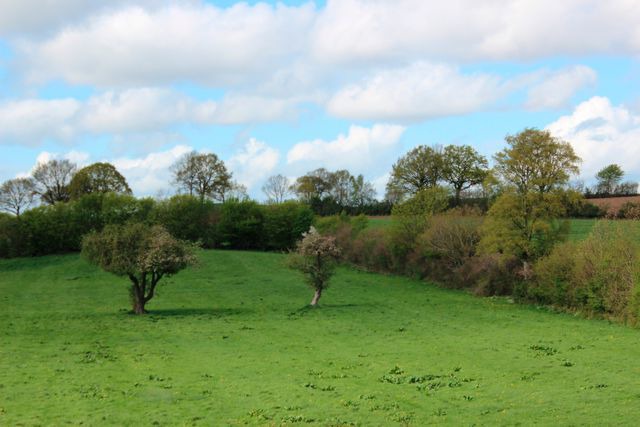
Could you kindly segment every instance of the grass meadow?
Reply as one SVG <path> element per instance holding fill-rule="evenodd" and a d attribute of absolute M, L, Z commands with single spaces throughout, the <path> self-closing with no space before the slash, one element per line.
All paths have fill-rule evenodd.
<path fill-rule="evenodd" d="M 280 254 L 227 251 L 201 251 L 201 265 L 164 281 L 157 297 L 148 304 L 149 315 L 138 317 L 130 315 L 126 281 L 89 266 L 77 254 L 0 261 L 0 425 L 278 425 L 287 424 L 337 425 L 529 424 L 635 424 L 640 416 L 640 352 L 638 330 L 599 320 L 589 320 L 536 307 L 516 305 L 504 298 L 478 298 L 459 291 L 445 290 L 413 279 L 365 273 L 347 268 L 340 269 L 317 310 L 305 308 L 313 293 L 303 285 L 301 277 L 285 268 Z"/>

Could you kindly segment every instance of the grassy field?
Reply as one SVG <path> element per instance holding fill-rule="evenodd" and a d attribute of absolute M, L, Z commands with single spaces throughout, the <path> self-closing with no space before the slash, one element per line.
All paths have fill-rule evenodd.
<path fill-rule="evenodd" d="M 283 257 L 277 254 L 206 250 L 201 254 L 202 266 L 167 280 L 158 297 L 149 303 L 150 315 L 139 317 L 130 315 L 125 281 L 88 266 L 76 255 L 0 261 L 0 425 L 217 425 L 309 423 L 319 425 L 387 425 L 445 423 L 459 425 L 534 424 L 636 424 L 640 413 L 640 331 L 631 328 L 513 304 L 504 299 L 480 299 L 460 292 L 443 290 L 409 278 L 368 274 L 349 269 L 339 270 L 332 287 L 324 294 L 320 309 L 305 309 L 312 295 L 296 274 L 282 267 Z"/>

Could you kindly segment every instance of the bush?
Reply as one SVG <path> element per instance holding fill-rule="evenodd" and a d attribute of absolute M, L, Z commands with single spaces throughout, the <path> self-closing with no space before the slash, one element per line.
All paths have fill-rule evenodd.
<path fill-rule="evenodd" d="M 267 205 L 263 207 L 264 213 L 264 240 L 266 249 L 271 250 L 284 250 L 293 248 L 304 232 L 308 230 L 312 224 L 314 219 L 314 213 L 308 205 L 298 202 L 291 201 L 278 204 Z"/>
<path fill-rule="evenodd" d="M 632 202 L 625 202 L 620 208 L 616 216 L 620 219 L 625 219 L 636 220 L 640 219 L 640 204 Z"/>
<path fill-rule="evenodd" d="M 253 201 L 245 201 L 231 200 L 224 203 L 221 207 L 221 213 L 220 220 L 218 224 L 218 231 L 221 247 L 231 249 L 261 249 L 265 247 L 264 236 L 264 218 L 263 211 L 257 203 Z"/>
<path fill-rule="evenodd" d="M 537 303 L 551 305 L 557 305 L 573 307 L 576 305 L 575 297 L 575 293 L 572 285 L 573 281 L 573 276 L 576 266 L 576 255 L 578 251 L 578 244 L 571 242 L 565 242 L 555 247 L 549 255 L 540 259 L 534 266 L 534 276 L 532 281 L 527 284 L 526 295 L 527 298 Z"/>
<path fill-rule="evenodd" d="M 176 238 L 193 242 L 200 242 L 204 248 L 212 248 L 216 246 L 218 242 L 217 235 L 217 225 L 219 221 L 220 213 L 220 208 L 212 202 L 208 200 L 201 201 L 198 197 L 187 195 L 176 195 L 167 200 L 157 203 L 150 215 L 150 222 L 154 224 L 158 224 L 164 227 Z"/>
<path fill-rule="evenodd" d="M 635 301 L 637 292 L 636 284 L 640 278 L 640 266 L 639 262 L 637 236 L 631 236 L 626 228 L 620 224 L 603 222 L 597 224 L 589 237 L 580 246 L 577 256 L 573 277 L 577 302 L 589 310 L 622 319 L 636 321 L 638 314 Z"/>

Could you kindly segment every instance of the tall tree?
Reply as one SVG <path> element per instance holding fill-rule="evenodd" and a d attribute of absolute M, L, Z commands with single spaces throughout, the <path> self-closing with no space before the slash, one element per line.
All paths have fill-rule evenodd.
<path fill-rule="evenodd" d="M 207 198 L 219 201 L 224 201 L 225 195 L 231 188 L 231 173 L 227 171 L 226 166 L 214 153 L 202 154 L 193 151 L 186 154 L 175 163 L 172 167 L 174 182 L 179 188 L 191 195 L 197 195 L 203 201 Z"/>
<path fill-rule="evenodd" d="M 291 185 L 290 180 L 286 177 L 280 174 L 269 177 L 266 182 L 262 187 L 262 190 L 270 203 L 282 203 L 291 192 Z"/>
<path fill-rule="evenodd" d="M 330 187 L 329 190 L 329 194 L 338 205 L 343 206 L 348 206 L 350 203 L 351 196 L 353 192 L 353 177 L 348 170 L 340 170 L 330 173 L 329 178 Z"/>
<path fill-rule="evenodd" d="M 443 151 L 443 178 L 454 188 L 456 204 L 459 204 L 462 191 L 466 190 L 475 185 L 481 184 L 487 176 L 488 164 L 487 159 L 476 151 L 473 147 L 466 145 L 459 146 L 453 145 L 447 145 Z"/>
<path fill-rule="evenodd" d="M 415 194 L 420 190 L 437 186 L 439 181 L 443 179 L 444 175 L 444 164 L 443 155 L 441 147 L 437 146 L 432 147 L 421 145 L 413 149 L 403 156 L 393 165 L 390 179 L 387 185 L 387 193 L 400 193 L 407 197 Z"/>
<path fill-rule="evenodd" d="M 31 178 L 18 178 L 6 181 L 0 186 L 0 209 L 13 213 L 19 219 L 21 212 L 32 204 L 35 194 L 35 184 Z"/>
<path fill-rule="evenodd" d="M 125 178 L 112 164 L 104 162 L 99 162 L 80 169 L 73 177 L 69 185 L 69 192 L 71 199 L 75 199 L 85 194 L 98 193 L 106 193 L 111 192 L 123 194 L 131 194 L 131 190 Z"/>
<path fill-rule="evenodd" d="M 616 164 L 610 164 L 599 171 L 596 175 L 597 182 L 596 191 L 597 194 L 608 195 L 614 194 L 624 175 L 624 172 L 620 166 Z"/>
<path fill-rule="evenodd" d="M 364 180 L 362 173 L 356 177 L 352 176 L 351 181 L 350 206 L 357 207 L 362 207 L 375 201 L 376 196 L 376 192 L 373 186 L 370 182 Z"/>
<path fill-rule="evenodd" d="M 319 168 L 297 178 L 292 186 L 292 190 L 301 200 L 309 202 L 313 199 L 321 199 L 327 195 L 328 195 L 331 189 L 331 173 L 324 168 Z"/>
<path fill-rule="evenodd" d="M 519 133 L 506 137 L 507 148 L 495 155 L 495 171 L 505 184 L 506 190 L 496 201 L 489 211 L 482 246 L 486 249 L 503 253 L 510 253 L 523 259 L 525 274 L 528 270 L 528 261 L 547 252 L 559 237 L 561 230 L 557 219 L 563 216 L 566 210 L 566 200 L 576 196 L 573 192 L 565 188 L 571 175 L 578 173 L 580 160 L 569 143 L 554 137 L 547 131 L 528 128 Z"/>
<path fill-rule="evenodd" d="M 36 192 L 44 203 L 52 205 L 58 202 L 68 201 L 70 197 L 69 190 L 69 184 L 77 169 L 76 164 L 66 159 L 58 160 L 53 159 L 47 162 L 38 164 L 32 174 L 34 180 L 36 184 Z"/>

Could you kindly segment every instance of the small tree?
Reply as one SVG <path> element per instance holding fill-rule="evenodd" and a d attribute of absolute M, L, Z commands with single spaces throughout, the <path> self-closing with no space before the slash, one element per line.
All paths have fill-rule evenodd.
<path fill-rule="evenodd" d="M 315 307 L 318 303 L 323 291 L 328 287 L 329 281 L 335 270 L 340 254 L 340 250 L 336 245 L 333 237 L 325 236 L 320 235 L 314 227 L 311 227 L 309 231 L 303 234 L 303 239 L 298 243 L 296 251 L 291 253 L 289 263 L 290 267 L 303 273 L 306 281 L 315 292 L 310 305 Z"/>
<path fill-rule="evenodd" d="M 115 275 L 128 277 L 131 282 L 130 293 L 134 314 L 145 314 L 145 304 L 153 298 L 157 284 L 163 277 L 172 275 L 189 266 L 195 264 L 196 259 L 191 246 L 174 238 L 161 226 L 150 227 L 143 224 L 134 223 L 122 226 L 111 225 L 106 227 L 102 232 L 93 232 L 85 236 L 82 243 L 82 255 L 90 262 Z"/>
<path fill-rule="evenodd" d="M 481 184 L 487 176 L 488 164 L 486 158 L 481 155 L 473 148 L 467 145 L 460 146 L 450 145 L 445 147 L 443 153 L 444 169 L 443 174 L 444 180 L 451 184 L 454 190 L 456 206 L 460 204 L 461 193 L 475 185 Z"/>
<path fill-rule="evenodd" d="M 444 176 L 444 162 L 442 148 L 438 146 L 432 147 L 422 145 L 414 148 L 402 157 L 393 165 L 390 179 L 387 185 L 387 193 L 401 193 L 404 197 L 411 196 L 424 189 L 437 186 Z"/>

